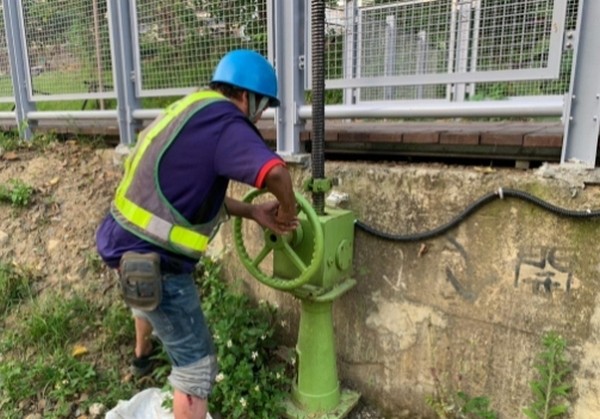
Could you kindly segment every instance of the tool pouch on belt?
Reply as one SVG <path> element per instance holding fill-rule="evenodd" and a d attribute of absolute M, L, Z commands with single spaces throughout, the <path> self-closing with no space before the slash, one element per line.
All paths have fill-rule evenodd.
<path fill-rule="evenodd" d="M 127 252 L 123 254 L 120 263 L 120 283 L 123 297 L 127 305 L 133 308 L 145 311 L 152 311 L 158 306 L 162 298 L 162 281 L 160 269 L 160 256 L 155 253 L 140 254 L 133 252 Z"/>

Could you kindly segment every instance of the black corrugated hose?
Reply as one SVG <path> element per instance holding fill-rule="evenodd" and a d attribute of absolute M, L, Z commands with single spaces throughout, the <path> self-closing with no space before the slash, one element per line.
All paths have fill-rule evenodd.
<path fill-rule="evenodd" d="M 405 235 L 401 235 L 380 231 L 358 220 L 355 223 L 358 228 L 368 233 L 383 239 L 398 242 L 411 242 L 429 239 L 440 235 L 448 231 L 456 226 L 474 212 L 485 205 L 497 199 L 512 198 L 517 198 L 531 203 L 558 216 L 582 219 L 600 217 L 600 210 L 589 210 L 579 211 L 562 208 L 549 203 L 526 192 L 520 190 L 499 188 L 497 191 L 489 193 L 478 199 L 467 207 L 463 212 L 447 223 L 428 231 Z"/>
<path fill-rule="evenodd" d="M 324 163 L 324 103 L 325 81 L 325 56 L 324 52 L 325 42 L 325 0 L 312 0 L 311 20 L 312 40 L 312 121 L 313 125 L 311 157 L 312 161 L 312 175 L 313 179 L 323 179 L 325 174 Z M 324 215 L 325 199 L 324 192 L 312 192 L 313 206 L 318 215 Z"/>

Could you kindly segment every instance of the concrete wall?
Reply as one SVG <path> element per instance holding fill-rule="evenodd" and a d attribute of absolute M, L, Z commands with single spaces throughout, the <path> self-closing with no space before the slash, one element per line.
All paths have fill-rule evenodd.
<path fill-rule="evenodd" d="M 521 410 L 533 400 L 528 383 L 535 378 L 534 357 L 542 350 L 541 335 L 554 330 L 567 339 L 568 356 L 575 370 L 570 379 L 574 386 L 570 418 L 593 418 L 600 414 L 600 307 L 599 292 L 600 257 L 597 244 L 600 231 L 600 220 L 579 220 L 562 218 L 515 198 L 493 201 L 443 236 L 421 242 L 401 243 L 385 241 L 357 230 L 354 254 L 354 270 L 358 285 L 333 305 L 339 370 L 344 384 L 360 391 L 366 400 L 384 410 L 390 418 L 402 411 L 425 417 L 437 417 L 425 401 L 438 390 L 452 394 L 460 390 L 474 396 L 487 396 L 502 418 L 524 417 Z M 533 171 L 428 165 L 348 163 L 332 162 L 326 165 L 326 174 L 341 181 L 334 190 L 349 194 L 347 205 L 361 221 L 385 231 L 407 234 L 426 231 L 450 220 L 476 199 L 501 187 L 523 190 L 561 207 L 581 210 L 600 208 L 600 191 L 594 171 L 546 167 Z M 298 325 L 298 302 L 285 293 L 271 290 L 247 276 L 232 247 L 231 223 L 227 223 L 219 240 L 224 247 L 226 274 L 230 279 L 243 278 L 248 290 L 256 296 L 277 303 L 284 320 L 279 328 L 293 345 Z M 310 172 L 297 166 L 293 171 L 298 188 Z M 247 188 L 233 184 L 232 193 L 240 198 Z"/>

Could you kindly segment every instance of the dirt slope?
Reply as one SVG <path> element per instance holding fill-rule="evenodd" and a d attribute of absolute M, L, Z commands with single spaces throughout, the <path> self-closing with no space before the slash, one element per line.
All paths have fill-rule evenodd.
<path fill-rule="evenodd" d="M 98 284 L 98 260 L 95 250 L 94 232 L 98 224 L 108 209 L 111 198 L 121 174 L 121 168 L 113 163 L 114 148 L 97 148 L 72 141 L 52 143 L 42 149 L 20 149 L 13 151 L 0 151 L 0 185 L 10 184 L 13 179 L 17 179 L 33 187 L 35 191 L 33 204 L 26 208 L 16 208 L 7 203 L 0 203 L 0 261 L 16 264 L 43 279 L 43 286 L 57 286 L 73 288 Z"/>

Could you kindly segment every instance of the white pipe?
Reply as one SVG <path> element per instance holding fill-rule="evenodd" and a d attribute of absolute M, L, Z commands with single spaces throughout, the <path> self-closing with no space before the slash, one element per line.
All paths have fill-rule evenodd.
<path fill-rule="evenodd" d="M 562 116 L 563 106 L 563 97 L 550 99 L 526 101 L 516 100 L 493 101 L 422 103 L 383 104 L 331 105 L 325 106 L 325 119 L 336 119 L 357 118 L 361 119 L 376 118 L 443 118 L 462 117 L 466 118 L 473 117 L 532 117 L 536 116 L 553 117 Z M 312 106 L 301 106 L 299 110 L 299 117 L 305 119 L 312 119 Z"/>
<path fill-rule="evenodd" d="M 118 117 L 118 112 L 115 110 L 99 110 L 95 111 L 31 111 L 27 113 L 27 119 L 36 120 L 58 120 L 87 119 L 97 120 L 106 119 L 112 119 L 116 120 Z"/>
<path fill-rule="evenodd" d="M 562 117 L 564 100 L 562 96 L 543 97 L 543 98 L 495 100 L 463 102 L 450 102 L 441 101 L 419 102 L 365 103 L 354 105 L 325 105 L 325 119 L 335 119 L 358 118 L 362 119 L 377 118 L 406 118 L 499 117 Z M 117 111 L 112 110 L 104 111 L 32 111 L 27 114 L 28 118 L 34 120 L 73 119 L 117 119 Z M 140 109 L 134 111 L 132 115 L 134 119 L 141 120 L 155 119 L 163 109 Z M 299 108 L 299 117 L 305 119 L 312 119 L 312 105 L 304 105 Z M 269 119 L 274 117 L 274 111 L 270 109 L 263 114 L 262 119 Z M 14 112 L 0 112 L 0 118 L 14 118 Z"/>
<path fill-rule="evenodd" d="M 163 109 L 139 109 L 133 111 L 132 115 L 134 119 L 143 120 L 151 120 L 159 116 Z M 275 111 L 272 109 L 268 109 L 263 112 L 262 117 L 263 120 L 268 119 L 273 119 L 275 115 Z"/>
<path fill-rule="evenodd" d="M 164 110 L 160 109 L 137 109 L 132 112 L 132 117 L 137 120 L 151 120 L 156 118 Z"/>

